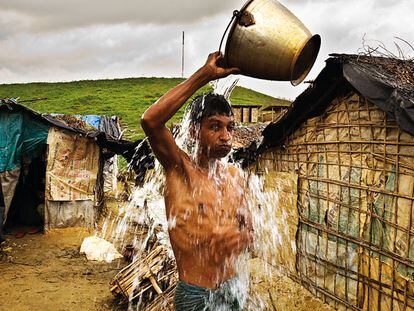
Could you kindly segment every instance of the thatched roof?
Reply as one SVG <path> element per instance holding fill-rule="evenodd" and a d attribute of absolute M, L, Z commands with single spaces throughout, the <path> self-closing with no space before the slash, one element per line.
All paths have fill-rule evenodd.
<path fill-rule="evenodd" d="M 359 71 L 361 75 L 366 75 L 383 83 L 404 93 L 408 96 L 414 97 L 414 60 L 404 60 L 393 58 L 379 57 L 337 54 L 332 54 L 330 55 L 342 63 L 347 63 L 352 65 L 355 69 Z"/>
<path fill-rule="evenodd" d="M 333 99 L 340 95 L 346 94 L 352 91 L 357 91 L 385 112 L 396 121 L 402 130 L 414 135 L 414 61 L 382 57 L 339 54 L 332 54 L 326 62 L 326 66 L 311 85 L 301 94 L 294 101 L 286 114 L 275 123 L 270 123 L 263 132 L 263 140 L 255 153 L 260 153 L 283 142 L 283 140 L 309 118 L 321 115 Z"/>

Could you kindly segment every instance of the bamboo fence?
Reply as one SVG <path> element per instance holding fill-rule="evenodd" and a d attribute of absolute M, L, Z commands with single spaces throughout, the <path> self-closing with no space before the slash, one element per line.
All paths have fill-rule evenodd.
<path fill-rule="evenodd" d="M 294 173 L 298 175 L 297 203 L 299 216 L 296 239 L 296 271 L 291 276 L 306 287 L 313 293 L 338 309 L 355 310 L 414 310 L 414 237 L 413 218 L 414 186 L 414 137 L 400 129 L 395 120 L 387 116 L 384 112 L 357 93 L 352 92 L 346 96 L 336 98 L 321 116 L 309 119 L 285 140 L 282 146 L 263 153 L 255 164 L 254 170 L 261 175 L 269 171 Z"/>

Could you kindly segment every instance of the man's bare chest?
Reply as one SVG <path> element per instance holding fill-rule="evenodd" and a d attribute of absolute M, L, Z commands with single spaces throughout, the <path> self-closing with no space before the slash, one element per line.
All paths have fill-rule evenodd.
<path fill-rule="evenodd" d="M 177 177 L 167 178 L 166 189 L 165 193 L 167 212 L 170 214 L 180 218 L 185 221 L 211 221 L 217 224 L 222 222 L 226 222 L 230 219 L 234 219 L 240 206 L 241 198 L 243 194 L 236 180 L 230 176 L 220 176 L 219 178 L 194 173 L 189 180 Z"/>

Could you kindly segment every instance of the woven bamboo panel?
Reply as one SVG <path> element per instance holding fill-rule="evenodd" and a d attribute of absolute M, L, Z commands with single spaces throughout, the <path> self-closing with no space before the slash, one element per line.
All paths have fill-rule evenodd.
<path fill-rule="evenodd" d="M 355 92 L 345 97 L 335 99 L 322 116 L 309 119 L 284 142 L 283 147 L 270 150 L 260 156 L 255 168 L 258 173 L 269 171 L 298 173 L 298 203 L 299 215 L 297 239 L 296 273 L 293 277 L 310 289 L 313 293 L 339 309 L 364 310 L 409 310 L 414 307 L 414 247 L 413 212 L 414 190 L 414 137 L 398 128 L 396 121 Z"/>

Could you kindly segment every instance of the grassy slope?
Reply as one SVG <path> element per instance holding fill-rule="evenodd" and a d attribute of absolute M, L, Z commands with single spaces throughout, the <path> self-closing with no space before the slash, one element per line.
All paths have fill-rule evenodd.
<path fill-rule="evenodd" d="M 125 137 L 132 139 L 143 138 L 143 133 L 139 124 L 139 118 L 146 109 L 168 90 L 180 83 L 184 79 L 176 78 L 131 78 L 127 79 L 101 80 L 91 80 L 59 83 L 0 84 L 0 98 L 17 98 L 21 101 L 38 98 L 47 98 L 46 100 L 22 103 L 35 110 L 46 113 L 83 114 L 116 115 L 121 118 L 121 124 L 129 127 Z M 236 104 L 258 104 L 267 105 L 280 100 L 242 87 L 237 87 L 231 97 L 231 103 Z M 183 109 L 173 118 L 172 122 L 178 122 L 182 116 Z M 206 86 L 197 93 L 209 91 L 210 87 Z"/>

